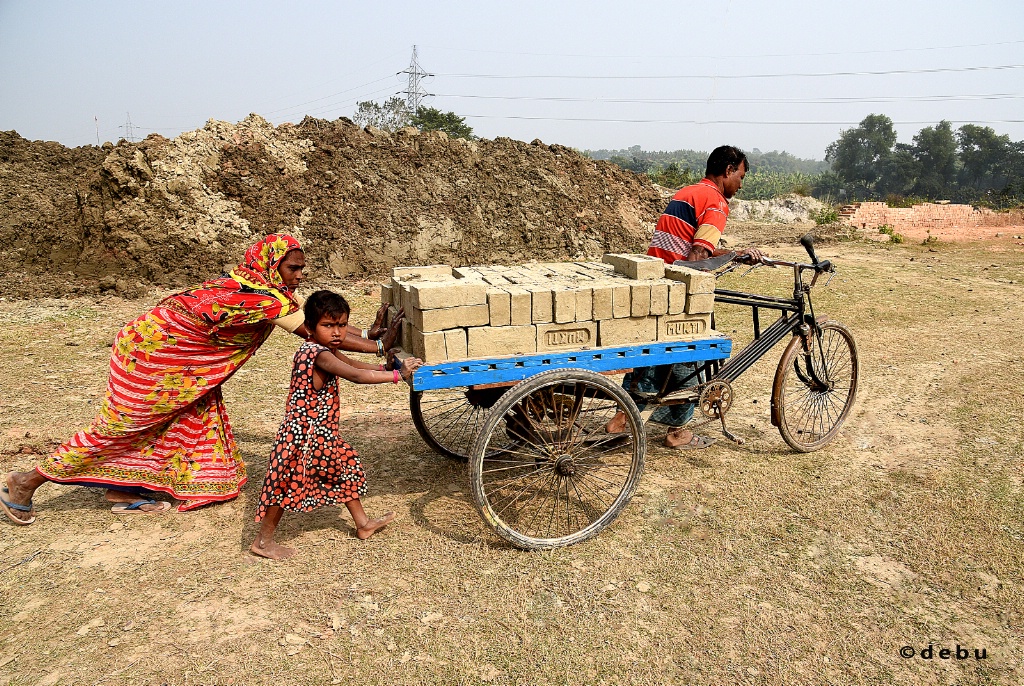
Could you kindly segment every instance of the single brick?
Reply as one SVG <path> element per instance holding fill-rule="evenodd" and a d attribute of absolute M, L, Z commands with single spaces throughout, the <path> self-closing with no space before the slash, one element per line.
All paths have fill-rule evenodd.
<path fill-rule="evenodd" d="M 428 266 L 393 267 L 391 273 L 392 277 L 400 280 L 432 280 L 449 278 L 453 276 L 453 270 L 451 266 L 447 265 L 430 265 Z"/>
<path fill-rule="evenodd" d="M 686 290 L 686 284 L 681 282 L 672 282 L 669 286 L 669 304 L 668 315 L 679 314 L 685 312 Z"/>
<path fill-rule="evenodd" d="M 627 284 L 616 284 L 612 286 L 613 298 L 613 318 L 625 318 L 630 316 L 631 310 L 631 287 Z"/>
<path fill-rule="evenodd" d="M 414 282 L 409 284 L 410 300 L 411 308 L 426 310 L 447 308 L 470 305 L 477 305 L 487 303 L 488 286 L 481 281 L 472 281 L 464 279 L 439 282 Z"/>
<path fill-rule="evenodd" d="M 532 323 L 549 323 L 553 321 L 553 298 L 551 290 L 547 287 L 534 285 L 525 285 L 524 288 L 531 293 L 532 305 Z"/>
<path fill-rule="evenodd" d="M 514 285 L 504 286 L 502 290 L 509 292 L 511 303 L 511 318 L 510 325 L 526 325 L 532 323 L 532 294 L 524 288 Z"/>
<path fill-rule="evenodd" d="M 400 347 L 405 351 L 413 355 L 413 338 L 412 334 L 414 327 L 409 318 L 407 316 L 403 321 L 401 328 L 401 340 Z"/>
<path fill-rule="evenodd" d="M 630 317 L 645 317 L 650 314 L 651 302 L 651 285 L 648 283 L 634 283 L 630 285 L 631 297 L 631 302 Z"/>
<path fill-rule="evenodd" d="M 481 279 L 481 274 L 479 270 L 474 267 L 464 266 L 466 267 L 459 267 L 452 269 L 452 275 L 458 278 L 477 279 Z"/>
<path fill-rule="evenodd" d="M 490 327 L 469 328 L 467 332 L 468 338 L 468 358 L 476 358 L 510 355 L 531 354 L 536 352 L 536 328 L 532 325 L 524 326 Z"/>
<path fill-rule="evenodd" d="M 481 304 L 430 310 L 415 310 L 411 312 L 412 321 L 415 327 L 426 333 L 448 329 L 473 326 L 486 326 L 489 322 L 489 310 L 487 304 Z"/>
<path fill-rule="evenodd" d="M 536 326 L 537 334 L 537 352 L 555 350 L 577 350 L 586 347 L 595 347 L 597 339 L 597 324 L 593 322 L 575 322 L 564 324 L 545 324 Z"/>
<path fill-rule="evenodd" d="M 553 322 L 560 324 L 576 321 L 576 297 L 574 292 L 563 287 L 557 287 L 552 291 L 553 301 Z"/>
<path fill-rule="evenodd" d="M 708 293 L 706 294 L 688 295 L 687 299 L 686 310 L 686 314 L 693 314 L 710 313 L 714 311 L 715 296 L 714 293 Z"/>
<path fill-rule="evenodd" d="M 633 317 L 617 319 L 601 320 L 598 324 L 598 346 L 612 346 L 629 345 L 655 341 L 657 333 L 657 317 Z"/>
<path fill-rule="evenodd" d="M 646 255 L 634 254 L 605 254 L 601 261 L 610 264 L 614 267 L 615 271 L 623 274 L 632 279 L 645 280 L 650 280 L 663 278 L 665 274 L 665 262 L 659 258 Z"/>
<path fill-rule="evenodd" d="M 701 294 L 714 293 L 715 287 L 715 274 L 708 272 L 703 272 L 685 267 L 684 266 L 667 266 L 665 270 L 665 278 L 684 282 L 687 287 L 687 293 L 691 295 L 696 294 Z"/>
<path fill-rule="evenodd" d="M 445 333 L 440 331 L 425 333 L 414 327 L 409 326 L 412 354 L 427 363 L 443 362 L 447 360 Z"/>
<path fill-rule="evenodd" d="M 613 317 L 613 289 L 611 285 L 602 280 L 596 281 L 592 291 L 592 316 L 593 320 L 609 319 Z"/>
<path fill-rule="evenodd" d="M 390 282 L 389 283 L 381 284 L 381 295 L 380 300 L 382 304 L 392 304 L 393 292 L 393 288 Z"/>
<path fill-rule="evenodd" d="M 447 360 L 461 360 L 468 357 L 467 336 L 466 329 L 460 328 L 444 331 Z"/>
<path fill-rule="evenodd" d="M 580 322 L 591 321 L 593 318 L 593 289 L 589 287 L 579 286 L 575 290 L 575 321 Z"/>
<path fill-rule="evenodd" d="M 662 315 L 667 314 L 669 305 L 669 288 L 668 283 L 658 282 L 651 284 L 650 307 L 650 315 Z"/>
<path fill-rule="evenodd" d="M 710 330 L 710 314 L 700 315 L 668 315 L 657 317 L 658 324 L 657 341 L 686 340 L 707 335 Z"/>
<path fill-rule="evenodd" d="M 493 287 L 487 290 L 487 300 L 489 311 L 489 325 L 493 327 L 502 326 L 507 326 L 511 324 L 511 296 L 507 291 Z"/>

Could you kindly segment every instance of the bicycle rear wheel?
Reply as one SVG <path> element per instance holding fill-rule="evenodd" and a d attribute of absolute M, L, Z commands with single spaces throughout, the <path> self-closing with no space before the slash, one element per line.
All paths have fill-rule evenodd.
<path fill-rule="evenodd" d="M 478 432 L 469 456 L 469 470 L 475 504 L 485 522 L 506 541 L 525 550 L 539 550 L 566 546 L 587 540 L 609 525 L 632 498 L 643 470 L 646 445 L 643 423 L 635 404 L 619 385 L 596 373 L 580 369 L 554 369 L 519 383 L 495 404 Z M 628 418 L 623 434 L 608 434 L 605 427 L 621 411 Z"/>
<path fill-rule="evenodd" d="M 839 322 L 826 322 L 820 326 L 820 332 L 811 342 L 810 350 L 804 350 L 804 338 L 799 335 L 793 337 L 783 354 L 775 375 L 772 396 L 772 422 L 777 426 L 784 441 L 797 452 L 810 452 L 822 448 L 835 438 L 853 406 L 857 392 L 859 365 L 856 345 L 851 332 Z"/>

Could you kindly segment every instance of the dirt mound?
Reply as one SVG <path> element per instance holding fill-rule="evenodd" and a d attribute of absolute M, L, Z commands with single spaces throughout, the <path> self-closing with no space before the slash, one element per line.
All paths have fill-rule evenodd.
<path fill-rule="evenodd" d="M 813 214 L 821 210 L 824 206 L 822 202 L 812 197 L 792 194 L 781 197 L 765 200 L 744 200 L 737 198 L 730 201 L 730 209 L 729 218 L 730 222 L 782 223 L 789 224 L 813 223 Z"/>
<path fill-rule="evenodd" d="M 2 288 L 6 295 L 35 295 L 115 289 L 130 296 L 151 284 L 178 286 L 213 276 L 235 262 L 255 236 L 282 229 L 301 233 L 314 268 L 338 276 L 379 274 L 395 264 L 441 262 L 453 264 L 595 257 L 606 251 L 643 250 L 663 205 L 659 193 L 640 177 L 603 161 L 593 161 L 566 147 L 506 139 L 469 141 L 409 128 L 392 135 L 372 128 L 361 129 L 346 119 L 327 121 L 308 118 L 298 125 L 273 126 L 255 114 L 236 124 L 211 120 L 205 127 L 170 140 L 155 134 L 141 142 L 69 149 L 54 143 L 30 142 L 11 132 L 0 132 L 0 254 L 7 277 Z"/>

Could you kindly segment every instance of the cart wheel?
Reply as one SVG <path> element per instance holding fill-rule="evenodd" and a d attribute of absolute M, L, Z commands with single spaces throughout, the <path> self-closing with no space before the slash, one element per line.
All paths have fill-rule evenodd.
<path fill-rule="evenodd" d="M 410 408 L 413 422 L 422 438 L 433 450 L 446 457 L 462 461 L 466 460 L 476 431 L 483 422 L 488 410 L 507 389 L 503 388 L 497 389 L 473 390 L 465 387 L 423 391 L 410 391 Z"/>
<path fill-rule="evenodd" d="M 772 417 L 784 441 L 796 451 L 809 452 L 822 448 L 834 439 L 853 406 L 857 389 L 859 367 L 856 344 L 850 331 L 839 322 L 828 322 L 820 325 L 820 336 L 813 339 L 810 352 L 804 350 L 803 337 L 795 335 L 784 351 L 774 378 L 772 397 Z"/>
<path fill-rule="evenodd" d="M 611 522 L 632 498 L 643 469 L 647 442 L 640 413 L 626 391 L 605 377 L 583 369 L 558 369 L 533 376 L 509 390 L 489 412 L 476 437 L 470 453 L 470 477 L 475 503 L 485 522 L 508 542 L 523 549 L 536 550 L 566 546 L 592 538 Z M 606 434 L 605 425 L 621 410 L 627 417 L 625 434 Z"/>

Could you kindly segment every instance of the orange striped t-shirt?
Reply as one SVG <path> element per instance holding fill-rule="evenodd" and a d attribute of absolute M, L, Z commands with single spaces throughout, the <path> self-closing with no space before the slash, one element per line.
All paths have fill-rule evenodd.
<path fill-rule="evenodd" d="M 662 259 L 668 264 L 681 260 L 686 260 L 694 245 L 699 245 L 711 252 L 715 250 L 724 231 L 729 211 L 728 201 L 715 184 L 706 178 L 696 184 L 685 187 L 676 192 L 657 224 L 647 254 Z"/>

